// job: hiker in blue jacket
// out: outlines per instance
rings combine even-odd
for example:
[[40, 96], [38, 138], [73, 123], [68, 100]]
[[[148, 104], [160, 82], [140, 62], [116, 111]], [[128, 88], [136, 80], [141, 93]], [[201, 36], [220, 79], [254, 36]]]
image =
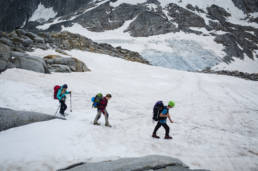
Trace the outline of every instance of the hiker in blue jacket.
[[60, 112], [59, 113], [63, 116], [65, 116], [64, 113], [67, 108], [67, 105], [65, 103], [66, 98], [66, 94], [70, 94], [71, 92], [70, 90], [68, 93], [67, 88], [68, 88], [67, 84], [62, 85], [64, 86], [60, 86], [62, 87], [58, 90], [57, 97], [61, 105], [60, 110]]
[[169, 134], [170, 129], [169, 127], [166, 123], [167, 118], [169, 118], [169, 119], [171, 123], [175, 122], [170, 118], [169, 111], [169, 109], [174, 107], [175, 105], [176, 104], [172, 101], [171, 100], [168, 104], [168, 106], [165, 106], [161, 113], [159, 114], [159, 118], [160, 118], [155, 128], [154, 129], [152, 136], [154, 138], [160, 138], [160, 137], [156, 135], [156, 133], [161, 126], [163, 126], [165, 130], [165, 139], [172, 139], [171, 135], [170, 137]]

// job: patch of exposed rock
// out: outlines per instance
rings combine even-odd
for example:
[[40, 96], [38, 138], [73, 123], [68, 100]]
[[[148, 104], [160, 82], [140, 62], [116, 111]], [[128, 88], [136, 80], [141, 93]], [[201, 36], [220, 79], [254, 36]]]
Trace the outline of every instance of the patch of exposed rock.
[[0, 107], [0, 131], [6, 130], [12, 128], [25, 125], [36, 122], [46, 121], [48, 120], [57, 119], [58, 117], [41, 113], [34, 112], [28, 111], [18, 111]]
[[112, 161], [106, 161], [94, 163], [78, 163], [63, 169], [59, 169], [58, 171], [94, 171], [98, 170], [105, 171], [145, 171], [149, 170], [166, 171], [206, 171], [208, 170], [197, 169], [193, 170], [189, 168], [189, 167], [179, 160], [171, 157], [156, 155], [151, 155], [149, 156], [142, 157], [136, 158], [123, 158], [118, 160]]
[[237, 77], [245, 79], [254, 81], [258, 81], [258, 73], [251, 73], [253, 74], [243, 72], [235, 71], [225, 71], [227, 70], [216, 71], [207, 69], [202, 71], [204, 73], [210, 73], [214, 74], [225, 75]]
[[[45, 50], [51, 48], [62, 54], [66, 54], [63, 50], [68, 50], [77, 49], [96, 53], [105, 54], [112, 56], [117, 57], [131, 61], [149, 64], [149, 62], [142, 58], [142, 57], [139, 53], [121, 48], [122, 47], [114, 47], [108, 44], [104, 43], [97, 43], [89, 39], [78, 34], [73, 34], [68, 32], [48, 33], [34, 33], [30, 32], [20, 29], [18, 29], [10, 33], [0, 32], [0, 72], [13, 67], [32, 70], [38, 72], [45, 73], [49, 73], [44, 60], [38, 57], [34, 57], [30, 56], [25, 53], [27, 51], [32, 51], [37, 48]], [[71, 71], [80, 72], [89, 71], [86, 66], [86, 65], [79, 61], [74, 58], [68, 59], [62, 59], [62, 64], [58, 58], [59, 66], [52, 64], [50, 70], [67, 71]], [[64, 67], [69, 63], [70, 67]], [[60, 69], [60, 65], [65, 65], [63, 66]]]
[[47, 55], [49, 56], [45, 56], [44, 59], [47, 65], [49, 70], [52, 72], [85, 72], [90, 71], [84, 62], [81, 61], [76, 58], [70, 57], [64, 57], [66, 58], [56, 55]]

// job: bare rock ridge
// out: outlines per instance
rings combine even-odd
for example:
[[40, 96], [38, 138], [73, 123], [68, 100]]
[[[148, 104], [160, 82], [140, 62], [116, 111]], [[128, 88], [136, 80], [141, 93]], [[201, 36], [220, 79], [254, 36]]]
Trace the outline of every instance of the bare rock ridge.
[[45, 60], [39, 57], [31, 56], [25, 53], [30, 52], [37, 48], [45, 50], [50, 48], [55, 49], [60, 53], [65, 53], [62, 51], [66, 50], [79, 49], [79, 50], [88, 51], [96, 53], [105, 54], [125, 59], [131, 61], [139, 62], [143, 63], [148, 64], [148, 61], [144, 60], [139, 53], [127, 50], [120, 47], [114, 47], [108, 44], [102, 43], [97, 43], [89, 39], [78, 34], [73, 34], [68, 32], [50, 33], [34, 33], [26, 31], [21, 29], [18, 29], [10, 33], [0, 32], [0, 72], [1, 72], [9, 68], [20, 68], [30, 70], [37, 72], [46, 73], [50, 73], [50, 71], [67, 72], [83, 72], [90, 71], [84, 63], [75, 58], [67, 58], [49, 59], [45, 58]]

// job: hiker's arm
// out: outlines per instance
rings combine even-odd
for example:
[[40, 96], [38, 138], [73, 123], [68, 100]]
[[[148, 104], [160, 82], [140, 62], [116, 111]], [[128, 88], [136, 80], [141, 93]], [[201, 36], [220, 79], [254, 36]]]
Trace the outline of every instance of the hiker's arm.
[[71, 94], [71, 91], [66, 91], [65, 94]]
[[161, 114], [159, 116], [163, 118], [169, 117], [168, 116], [168, 114], [159, 113]]
[[171, 118], [169, 114], [167, 114], [169, 119], [171, 123], [175, 123], [174, 122]]
[[62, 98], [63, 97], [59, 95], [61, 95], [61, 91], [59, 89], [57, 95], [58, 100], [61, 100]]

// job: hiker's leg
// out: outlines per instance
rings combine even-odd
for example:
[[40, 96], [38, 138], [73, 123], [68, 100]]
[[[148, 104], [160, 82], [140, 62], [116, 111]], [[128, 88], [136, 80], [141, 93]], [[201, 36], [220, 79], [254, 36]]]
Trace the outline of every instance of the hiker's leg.
[[101, 111], [99, 110], [97, 110], [97, 114], [95, 118], [94, 123], [98, 123], [96, 122], [100, 119], [101, 115]]
[[153, 134], [154, 135], [156, 135], [157, 130], [161, 127], [161, 123], [159, 122], [157, 122], [157, 124], [154, 129]]
[[63, 114], [64, 114], [65, 109], [67, 108], [63, 100], [61, 100], [59, 101], [61, 106], [60, 109], [60, 113]]
[[110, 125], [108, 119], [109, 115], [107, 111], [106, 110], [105, 108], [104, 113], [105, 119], [105, 123], [106, 127], [108, 125]]
[[169, 126], [165, 123], [161, 125], [165, 128], [166, 134], [165, 132], [165, 136], [169, 136], [169, 132], [170, 130]]
[[67, 105], [65, 104], [65, 100], [64, 103], [64, 113], [67, 108]]

